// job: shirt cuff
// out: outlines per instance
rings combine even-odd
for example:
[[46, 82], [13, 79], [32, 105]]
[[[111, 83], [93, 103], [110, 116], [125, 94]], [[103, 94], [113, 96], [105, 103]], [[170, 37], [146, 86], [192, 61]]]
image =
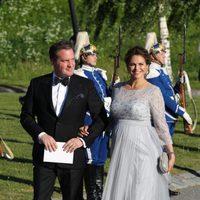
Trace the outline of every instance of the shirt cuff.
[[47, 134], [45, 132], [41, 132], [38, 136], [38, 140], [39, 144], [42, 144], [41, 137], [45, 134]]
[[78, 137], [81, 141], [83, 145], [83, 148], [86, 148], [87, 147], [85, 142], [82, 138]]

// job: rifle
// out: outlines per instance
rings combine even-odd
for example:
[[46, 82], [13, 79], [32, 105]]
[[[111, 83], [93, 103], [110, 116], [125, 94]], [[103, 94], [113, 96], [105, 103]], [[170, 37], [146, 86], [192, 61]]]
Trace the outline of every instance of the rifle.
[[89, 44], [89, 37], [87, 32], [85, 31], [80, 31], [80, 29], [78, 25], [75, 11], [74, 2], [73, 0], [69, 0], [69, 5], [71, 17], [72, 24], [73, 30], [73, 35], [70, 39], [72, 42], [74, 46], [75, 56], [76, 63], [78, 64], [78, 62], [80, 54], [80, 49], [84, 46]]
[[117, 79], [118, 75], [118, 74], [117, 72], [120, 67], [120, 57], [121, 41], [121, 31], [119, 26], [118, 37], [118, 44], [116, 48], [116, 52], [114, 58], [114, 69], [112, 79], [111, 85], [113, 86], [115, 83]]
[[[183, 48], [183, 52], [184, 53], [180, 54], [180, 69], [179, 76], [180, 84], [179, 88], [180, 92], [179, 90], [180, 96], [180, 104], [186, 111], [186, 103], [185, 90], [185, 86], [184, 81], [185, 83], [184, 70], [184, 65], [186, 62], [186, 49], [185, 51], [186, 43], [186, 24], [184, 24], [184, 36], [183, 45], [184, 43]], [[184, 118], [183, 121], [184, 129], [184, 133], [188, 134], [192, 134], [193, 133], [192, 128], [193, 127], [189, 124], [187, 122]]]

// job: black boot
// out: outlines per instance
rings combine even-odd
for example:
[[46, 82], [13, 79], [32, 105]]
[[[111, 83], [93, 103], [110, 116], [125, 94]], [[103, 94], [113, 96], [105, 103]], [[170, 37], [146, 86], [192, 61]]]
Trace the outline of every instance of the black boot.
[[101, 200], [102, 199], [103, 189], [103, 180], [104, 170], [104, 166], [98, 166], [96, 169], [96, 192], [97, 200]]
[[104, 168], [103, 166], [87, 165], [86, 168], [84, 176], [85, 182], [86, 191], [87, 195], [87, 200], [101, 200], [103, 191], [103, 180]]

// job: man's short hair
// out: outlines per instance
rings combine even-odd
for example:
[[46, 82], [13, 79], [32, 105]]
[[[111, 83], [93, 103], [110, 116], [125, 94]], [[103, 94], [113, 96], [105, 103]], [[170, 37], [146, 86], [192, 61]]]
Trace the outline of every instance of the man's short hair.
[[52, 45], [49, 49], [49, 56], [50, 60], [54, 60], [57, 59], [57, 52], [63, 49], [70, 50], [68, 49], [72, 49], [74, 52], [74, 50], [73, 46], [71, 42], [62, 40], [63, 41], [60, 41]]

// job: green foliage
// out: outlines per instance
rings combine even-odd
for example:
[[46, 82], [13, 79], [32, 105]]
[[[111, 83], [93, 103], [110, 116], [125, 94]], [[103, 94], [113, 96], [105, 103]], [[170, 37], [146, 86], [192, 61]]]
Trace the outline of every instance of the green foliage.
[[[159, 32], [158, 21], [160, 15], [166, 15], [168, 22], [168, 26], [170, 33], [170, 37], [172, 56], [173, 72], [176, 76], [179, 66], [178, 54], [182, 53], [182, 49], [184, 13], [186, 14], [187, 32], [187, 40], [186, 47], [187, 59], [186, 70], [189, 71], [189, 75], [193, 80], [197, 80], [197, 73], [199, 69], [199, 57], [198, 50], [200, 30], [199, 21], [200, 17], [199, 0], [193, 0], [189, 1], [183, 0], [151, 0], [153, 1], [145, 0], [141, 1], [135, 0], [108, 0], [96, 0], [95, 3], [91, 0], [75, 0], [76, 13], [81, 30], [86, 30], [89, 34], [91, 43], [97, 44], [99, 59], [99, 65], [105, 68], [111, 76], [113, 61], [110, 57], [114, 55], [118, 39], [118, 29], [121, 25], [122, 34], [121, 58], [123, 59], [127, 49], [135, 45], [139, 45], [144, 46], [147, 32], [156, 32], [159, 41]], [[42, 71], [34, 66], [47, 66], [48, 54], [49, 46], [56, 41], [63, 39], [68, 39], [73, 36], [68, 2], [65, 0], [42, 0], [44, 1], [36, 0], [2, 0], [0, 3], [0, 63], [0, 79], [6, 79], [18, 73], [14, 69], [19, 69], [22, 79], [27, 79]], [[20, 69], [29, 70], [30, 74], [21, 71]], [[123, 70], [122, 77], [127, 77]], [[38, 72], [31, 73], [34, 69]], [[33, 66], [33, 70], [30, 67]]]
[[200, 19], [200, 1], [196, 0], [186, 1], [188, 0], [180, 0], [182, 1], [175, 0], [177, 1], [171, 0], [170, 2], [172, 10], [168, 20], [168, 24], [174, 29], [179, 32], [185, 20], [186, 20], [187, 25], [191, 24], [191, 22], [194, 22], [196, 24], [198, 24]]
[[0, 76], [0, 84], [7, 85], [11, 85], [27, 87], [31, 79], [38, 76], [48, 73], [49, 73], [52, 71], [52, 67], [49, 62], [48, 64], [43, 62], [38, 63], [28, 62], [22, 63], [24, 62], [20, 62], [16, 64], [16, 67], [12, 68], [13, 67], [9, 67], [5, 64], [1, 64], [0, 71], [1, 71]]
[[[160, 16], [166, 16], [168, 20], [168, 26], [170, 35], [171, 49], [171, 56], [173, 72], [175, 79], [179, 68], [179, 61], [178, 54], [183, 52], [183, 25], [186, 19], [187, 30], [186, 45], [187, 61], [185, 68], [189, 73], [189, 77], [194, 80], [197, 80], [197, 76], [199, 68], [199, 61], [200, 52], [198, 52], [198, 47], [200, 44], [199, 38], [200, 32], [199, 20], [200, 16], [200, 2], [196, 0], [188, 1], [170, 0], [172, 1], [160, 0], [156, 0], [150, 1], [146, 0], [142, 1], [132, 0], [109, 1], [103, 0], [98, 0], [95, 4], [87, 0], [83, 0], [85, 6], [85, 10], [77, 6], [79, 15], [81, 27], [84, 29], [89, 31], [91, 41], [97, 44], [98, 49], [101, 54], [109, 56], [110, 54], [114, 54], [114, 51], [117, 44], [117, 32], [120, 25], [122, 28], [122, 59], [127, 49], [135, 45], [139, 45], [144, 46], [147, 32], [156, 32], [159, 41], [159, 28], [158, 24]], [[104, 63], [103, 66], [107, 65], [107, 59]], [[103, 8], [105, 8], [103, 12]]]
[[19, 61], [24, 61], [26, 60], [38, 62], [48, 57], [48, 51], [49, 45], [60, 39], [69, 38], [72, 33], [71, 29], [66, 28], [70, 26], [66, 22], [70, 21], [70, 17], [71, 16], [67, 15], [68, 9], [68, 4], [62, 0], [52, 1], [54, 0], [46, 0], [42, 1], [38, 0], [20, 0], [16, 1], [12, 0], [13, 1], [3, 1], [0, 5], [0, 30], [1, 28], [0, 37], [0, 63], [11, 63], [14, 65]]

